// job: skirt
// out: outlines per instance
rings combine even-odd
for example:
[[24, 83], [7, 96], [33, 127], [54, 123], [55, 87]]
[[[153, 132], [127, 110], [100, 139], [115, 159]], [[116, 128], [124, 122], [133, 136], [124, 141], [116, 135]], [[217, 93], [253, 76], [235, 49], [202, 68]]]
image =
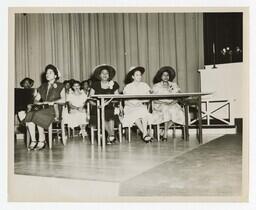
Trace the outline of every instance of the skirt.
[[25, 122], [32, 122], [39, 126], [45, 128], [43, 129], [48, 129], [51, 123], [53, 122], [56, 115], [55, 114], [54, 108], [55, 107], [51, 106], [50, 107], [46, 109], [42, 109], [38, 111], [32, 111], [28, 112], [25, 118]]
[[85, 125], [88, 124], [87, 115], [85, 111], [85, 109], [83, 112], [76, 110], [71, 110], [70, 113], [68, 113], [67, 117], [66, 122], [68, 125], [68, 127], [74, 128], [81, 125]]
[[183, 110], [179, 104], [175, 103], [173, 104], [154, 104], [153, 107], [153, 120], [152, 124], [160, 124], [162, 123], [171, 121], [178, 124], [183, 125], [185, 124], [185, 115]]
[[122, 122], [123, 126], [126, 127], [132, 127], [136, 120], [140, 119], [144, 119], [147, 120], [148, 123], [151, 124], [152, 118], [152, 116], [147, 109], [147, 106], [140, 106], [136, 107], [132, 106], [125, 106], [124, 109], [124, 116], [121, 122]]

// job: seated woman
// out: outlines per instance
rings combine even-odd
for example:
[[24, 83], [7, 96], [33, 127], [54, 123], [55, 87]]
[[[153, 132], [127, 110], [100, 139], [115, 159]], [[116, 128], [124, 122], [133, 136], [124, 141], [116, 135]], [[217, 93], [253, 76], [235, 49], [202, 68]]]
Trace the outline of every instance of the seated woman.
[[27, 77], [25, 78], [20, 82], [20, 86], [25, 89], [31, 89], [32, 88], [34, 84], [34, 80], [33, 80], [30, 78]]
[[85, 127], [86, 129], [86, 124], [88, 124], [87, 119], [85, 107], [85, 103], [87, 99], [87, 97], [84, 92], [85, 91], [81, 90], [81, 86], [79, 81], [74, 81], [72, 85], [72, 91], [69, 95], [68, 93], [67, 101], [69, 106], [69, 112], [67, 116], [67, 121], [68, 127], [74, 128], [78, 126], [80, 126], [80, 136], [81, 134], [83, 138], [88, 135], [87, 134]]
[[[47, 129], [57, 116], [56, 110], [53, 104], [64, 103], [65, 99], [65, 92], [62, 83], [57, 82], [60, 76], [58, 69], [54, 65], [50, 64], [45, 67], [45, 71], [46, 77], [47, 82], [42, 84], [38, 89], [35, 99], [35, 104], [40, 104], [45, 106], [42, 109], [29, 111], [25, 117], [25, 121], [29, 131], [31, 137], [31, 141], [30, 145], [28, 149], [31, 150], [40, 150], [44, 148], [46, 144], [45, 140], [45, 136], [44, 129]], [[35, 130], [35, 126], [37, 126], [39, 135], [39, 140], [36, 139]]]
[[[143, 141], [148, 142], [152, 140], [150, 136], [147, 132], [147, 125], [149, 124], [151, 117], [151, 115], [148, 110], [147, 107], [144, 103], [148, 101], [149, 100], [139, 100], [135, 99], [137, 100], [125, 100], [124, 113], [124, 117], [122, 121], [124, 127], [130, 127], [135, 123], [142, 133], [142, 137]], [[150, 94], [150, 87], [144, 82], [142, 82], [142, 76], [145, 71], [146, 70], [142, 67], [138, 66], [139, 67], [132, 67], [128, 73], [127, 76], [127, 80], [128, 84], [124, 87], [123, 94], [142, 95], [146, 94]]]
[[86, 95], [87, 96], [89, 96], [91, 87], [91, 83], [92, 84], [90, 79], [86, 80], [85, 80], [81, 82], [81, 85], [82, 89]]
[[[28, 77], [26, 77], [20, 81], [20, 85], [24, 90], [19, 102], [22, 101], [24, 102], [24, 96], [25, 94], [25, 103], [31, 100], [33, 100], [34, 94], [35, 96], [35, 92], [32, 88], [34, 84], [34, 80]], [[25, 104], [20, 106], [23, 107], [24, 105], [24, 108], [23, 108], [17, 112], [18, 119], [21, 121], [23, 120], [20, 120], [25, 118], [27, 106], [29, 104]], [[21, 100], [22, 98], [23, 100]], [[24, 92], [25, 91], [27, 92]]]
[[63, 82], [65, 93], [65, 106], [63, 107], [62, 114], [62, 119], [64, 124], [67, 124], [68, 122], [68, 116], [69, 108], [67, 100], [68, 96], [72, 91], [71, 86], [72, 86], [71, 81], [72, 80], [64, 80]]
[[[167, 132], [169, 127], [174, 123], [184, 125], [185, 121], [185, 116], [183, 111], [179, 104], [178, 104], [176, 100], [168, 99], [163, 99], [159, 100], [154, 100], [153, 103], [153, 109], [154, 123], [159, 124], [164, 123], [164, 131], [162, 135], [161, 133], [161, 138], [163, 141], [167, 141]], [[154, 79], [154, 83], [152, 91], [153, 91], [153, 94], [165, 94], [176, 93], [180, 92], [180, 89], [177, 84], [173, 81], [176, 75], [175, 71], [172, 67], [168, 66], [164, 66], [159, 69]]]
[[[110, 65], [104, 64], [95, 67], [94, 72], [94, 77], [99, 80], [94, 82], [93, 81], [90, 92], [90, 97], [91, 95], [100, 94], [119, 94], [119, 87], [118, 83], [112, 80], [114, 78], [116, 71], [114, 67]], [[111, 102], [105, 106], [105, 124], [106, 130], [108, 134], [107, 143], [109, 144], [113, 143], [116, 139], [115, 140], [114, 129], [114, 121], [116, 118], [114, 112], [114, 106], [112, 102]], [[91, 101], [92, 107], [90, 120], [90, 124], [93, 126], [97, 125], [97, 111], [95, 102]]]
[[68, 95], [71, 91], [71, 87], [72, 85], [70, 80], [66, 80], [64, 81], [63, 82], [63, 83], [66, 95]]

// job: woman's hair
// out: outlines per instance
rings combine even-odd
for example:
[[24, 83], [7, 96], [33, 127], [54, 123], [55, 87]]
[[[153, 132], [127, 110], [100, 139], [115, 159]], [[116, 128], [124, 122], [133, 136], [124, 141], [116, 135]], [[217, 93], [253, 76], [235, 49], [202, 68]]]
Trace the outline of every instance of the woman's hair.
[[89, 84], [89, 80], [84, 80], [81, 82], [81, 86], [82, 86], [86, 83]]
[[72, 83], [72, 87], [71, 85], [72, 90], [74, 90], [73, 87], [75, 84], [79, 84], [81, 90], [81, 82], [77, 80], [73, 80]]
[[63, 83], [64, 85], [68, 83], [70, 84], [70, 81], [68, 80], [64, 80]]
[[56, 76], [56, 80], [60, 79], [59, 78], [59, 73], [57, 69], [57, 67], [53, 66], [55, 65], [49, 64], [45, 67], [45, 75], [49, 69], [53, 70], [53, 71]]

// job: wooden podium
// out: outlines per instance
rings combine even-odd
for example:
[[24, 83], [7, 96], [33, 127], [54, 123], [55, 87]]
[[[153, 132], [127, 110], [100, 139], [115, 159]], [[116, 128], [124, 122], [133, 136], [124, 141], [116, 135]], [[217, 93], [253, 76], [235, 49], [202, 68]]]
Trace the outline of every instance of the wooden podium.
[[213, 69], [212, 66], [206, 66], [205, 69], [199, 69], [201, 84], [201, 92], [213, 92], [213, 95], [203, 96], [202, 99], [202, 117], [206, 125], [213, 126], [217, 125], [230, 126], [234, 126], [234, 119], [243, 117], [243, 103], [244, 77], [244, 68], [243, 63], [232, 63], [228, 64], [218, 64], [217, 68]]

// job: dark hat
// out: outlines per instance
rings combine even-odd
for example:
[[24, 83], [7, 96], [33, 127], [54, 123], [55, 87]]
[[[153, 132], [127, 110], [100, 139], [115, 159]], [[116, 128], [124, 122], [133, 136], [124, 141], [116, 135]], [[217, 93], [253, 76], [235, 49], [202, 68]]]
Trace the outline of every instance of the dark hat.
[[116, 73], [116, 71], [114, 67], [110, 65], [106, 64], [101, 64], [97, 66], [96, 66], [93, 71], [93, 74], [96, 79], [101, 80], [100, 75], [102, 70], [107, 70], [109, 73], [109, 78], [110, 80], [113, 79]]
[[169, 74], [169, 81], [173, 81], [174, 77], [175, 79], [176, 74], [175, 70], [170, 66], [164, 66], [160, 68], [156, 74], [154, 78], [154, 81], [152, 82], [157, 83], [161, 81], [163, 80], [161, 78], [163, 73], [166, 72]]
[[127, 74], [127, 79], [130, 80], [131, 80], [132, 77], [136, 71], [140, 71], [142, 75], [143, 73], [144, 75], [145, 69], [145, 68], [141, 66], [134, 66], [136, 67], [132, 67], [130, 68], [128, 73]]
[[55, 79], [59, 79], [61, 75], [57, 67], [52, 64], [48, 64], [45, 68], [45, 72], [46, 74], [48, 69], [49, 69], [53, 70], [54, 74], [58, 77]]
[[28, 81], [29, 82], [31, 87], [34, 85], [34, 80], [33, 80], [30, 78], [27, 77], [25, 78], [20, 82], [20, 86], [23, 87], [24, 87], [25, 80], [26, 81]]

